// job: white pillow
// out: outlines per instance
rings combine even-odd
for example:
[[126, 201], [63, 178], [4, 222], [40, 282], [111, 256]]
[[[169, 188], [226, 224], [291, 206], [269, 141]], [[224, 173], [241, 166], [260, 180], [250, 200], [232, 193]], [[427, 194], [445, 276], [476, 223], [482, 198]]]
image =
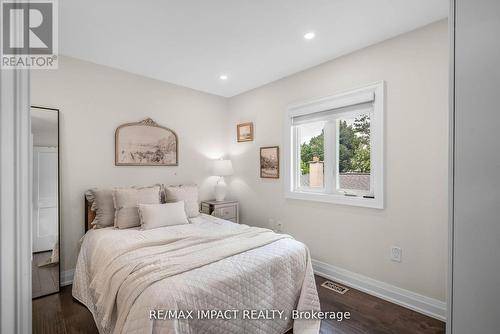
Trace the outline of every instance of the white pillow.
[[137, 206], [140, 204], [160, 204], [160, 186], [156, 186], [137, 188], [136, 187], [122, 188], [113, 188], [113, 197], [115, 212], [114, 226], [121, 229], [139, 226], [140, 223]]
[[198, 216], [199, 214], [198, 189], [196, 185], [182, 185], [178, 186], [169, 186], [165, 187], [166, 201], [168, 203], [181, 201], [185, 201], [185, 210], [188, 217], [191, 218]]
[[189, 224], [184, 208], [184, 201], [162, 204], [138, 204], [138, 210], [141, 224], [141, 228], [145, 230], [168, 226], [185, 224]]

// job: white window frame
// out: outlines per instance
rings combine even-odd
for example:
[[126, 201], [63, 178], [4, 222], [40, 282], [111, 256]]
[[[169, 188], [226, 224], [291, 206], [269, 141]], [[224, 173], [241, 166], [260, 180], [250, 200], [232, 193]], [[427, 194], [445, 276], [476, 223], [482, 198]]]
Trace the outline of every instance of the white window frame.
[[[285, 197], [293, 199], [306, 200], [339, 204], [384, 209], [384, 110], [385, 84], [383, 80], [366, 86], [326, 97], [307, 101], [288, 106], [284, 121], [284, 163]], [[338, 165], [335, 161], [337, 154], [331, 154], [332, 150], [325, 150], [325, 179], [324, 188], [318, 189], [305, 189], [299, 187], [298, 173], [299, 169], [297, 164], [300, 163], [300, 144], [293, 142], [299, 140], [300, 136], [295, 132], [299, 131], [298, 127], [292, 125], [293, 118], [307, 115], [356, 105], [373, 98], [373, 110], [370, 117], [371, 175], [370, 182], [371, 194], [375, 198], [368, 198], [360, 196], [348, 196], [332, 188], [337, 186], [334, 177], [338, 173], [334, 170]], [[333, 140], [336, 136], [336, 127], [333, 119], [338, 119], [339, 116], [344, 116], [340, 110], [339, 113], [332, 115], [332, 120], [324, 125], [335, 128], [325, 132], [325, 142], [338, 144], [338, 140]]]

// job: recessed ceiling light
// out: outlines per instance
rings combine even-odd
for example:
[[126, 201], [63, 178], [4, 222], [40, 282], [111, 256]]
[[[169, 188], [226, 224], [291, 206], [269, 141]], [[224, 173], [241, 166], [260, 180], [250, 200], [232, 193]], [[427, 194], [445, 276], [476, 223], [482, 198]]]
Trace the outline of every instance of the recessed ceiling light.
[[304, 37], [306, 40], [310, 40], [314, 38], [315, 38], [315, 33], [313, 32], [309, 32], [305, 34], [304, 33]]
[[218, 77], [222, 80], [227, 80], [228, 78], [228, 76], [224, 74], [223, 74]]

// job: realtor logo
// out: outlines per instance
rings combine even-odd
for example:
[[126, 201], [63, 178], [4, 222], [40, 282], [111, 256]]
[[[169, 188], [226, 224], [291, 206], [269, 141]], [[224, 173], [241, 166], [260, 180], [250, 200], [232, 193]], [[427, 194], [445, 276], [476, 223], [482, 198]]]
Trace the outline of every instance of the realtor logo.
[[57, 4], [56, 0], [35, 1], [1, 0], [1, 13], [2, 23], [1, 46], [1, 68], [48, 69], [57, 69], [58, 38], [57, 33]]

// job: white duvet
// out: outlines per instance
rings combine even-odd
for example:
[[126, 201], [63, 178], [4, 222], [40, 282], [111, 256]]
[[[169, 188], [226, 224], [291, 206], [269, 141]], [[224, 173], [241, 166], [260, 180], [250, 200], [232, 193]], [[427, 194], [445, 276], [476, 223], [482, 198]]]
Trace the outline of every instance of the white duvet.
[[[295, 309], [304, 311], [319, 310], [319, 303], [308, 251], [303, 244], [286, 235], [275, 234], [269, 230], [237, 224], [201, 214], [189, 224], [148, 230], [107, 228], [89, 231], [84, 238], [78, 260], [73, 283], [73, 296], [87, 306], [93, 315], [100, 333], [270, 333], [284, 333], [293, 326], [295, 334], [319, 333], [319, 322], [310, 320], [291, 320], [291, 310]], [[217, 315], [200, 317], [198, 310], [232, 311]], [[171, 317], [158, 317], [163, 312], [182, 311]]]

